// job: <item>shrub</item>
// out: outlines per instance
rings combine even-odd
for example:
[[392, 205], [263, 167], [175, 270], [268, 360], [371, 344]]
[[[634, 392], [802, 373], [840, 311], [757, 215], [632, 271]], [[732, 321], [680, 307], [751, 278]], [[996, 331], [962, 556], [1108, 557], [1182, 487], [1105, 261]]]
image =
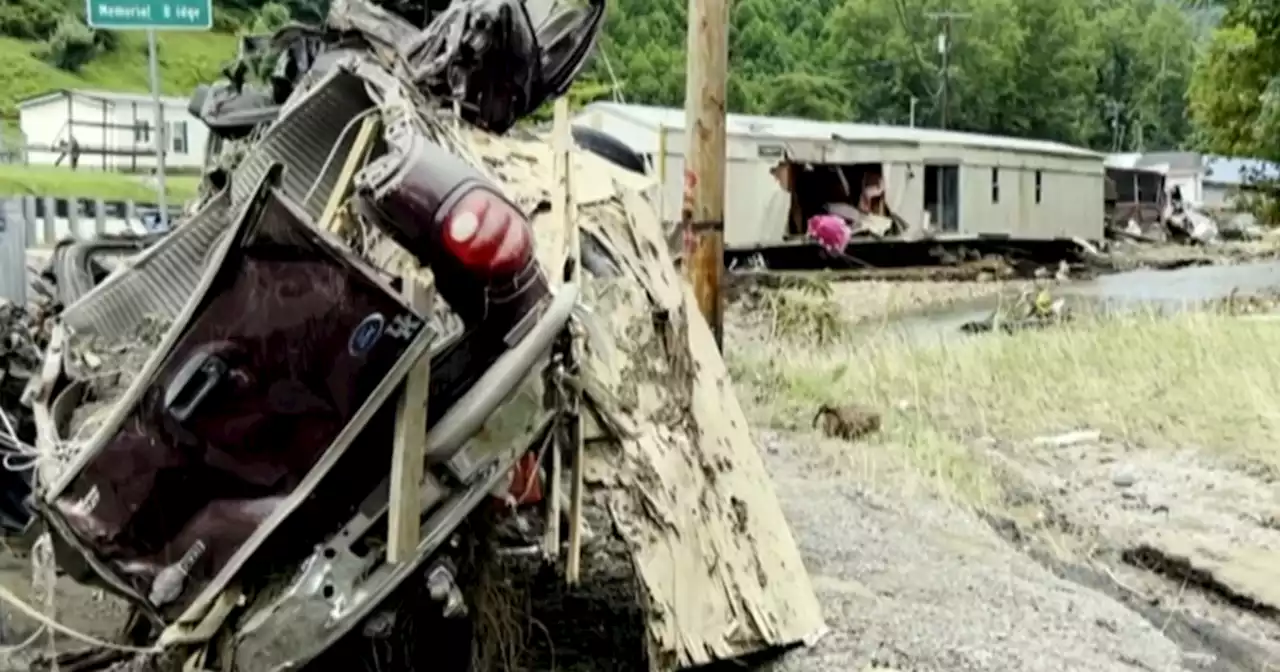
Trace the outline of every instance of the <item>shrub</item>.
[[78, 19], [68, 16], [60, 20], [49, 42], [46, 53], [47, 60], [56, 67], [69, 72], [76, 73], [99, 53], [99, 47], [95, 39], [94, 31]]
[[64, 3], [58, 0], [2, 0], [0, 4], [0, 34], [26, 40], [45, 41], [55, 32], [61, 19], [67, 14], [68, 8]]

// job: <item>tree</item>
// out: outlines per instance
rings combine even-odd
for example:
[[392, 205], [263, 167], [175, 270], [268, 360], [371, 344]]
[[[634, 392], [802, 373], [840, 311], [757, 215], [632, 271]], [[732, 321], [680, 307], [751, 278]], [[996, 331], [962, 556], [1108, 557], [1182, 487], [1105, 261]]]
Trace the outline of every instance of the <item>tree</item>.
[[52, 65], [68, 72], [77, 72], [98, 53], [98, 46], [94, 37], [94, 31], [74, 16], [65, 16], [58, 24], [47, 47], [47, 58]]
[[1268, 12], [1260, 5], [1242, 1], [1232, 3], [1221, 27], [1213, 32], [1210, 44], [1196, 65], [1189, 92], [1190, 108], [1198, 145], [1204, 150], [1223, 154], [1280, 160], [1280, 115], [1273, 76], [1280, 54], [1277, 50], [1280, 19], [1280, 7]]

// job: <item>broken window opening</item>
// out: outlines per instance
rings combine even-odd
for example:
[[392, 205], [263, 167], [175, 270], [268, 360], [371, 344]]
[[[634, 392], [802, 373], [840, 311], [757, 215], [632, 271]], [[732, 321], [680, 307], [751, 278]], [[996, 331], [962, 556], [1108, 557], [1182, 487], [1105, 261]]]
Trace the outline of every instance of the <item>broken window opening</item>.
[[1113, 222], [1122, 223], [1132, 220], [1140, 224], [1146, 224], [1159, 221], [1164, 204], [1164, 192], [1165, 176], [1158, 172], [1134, 169], [1111, 168], [1105, 171], [1105, 207], [1108, 220]]
[[1035, 203], [1039, 205], [1042, 201], [1042, 171], [1037, 170], [1035, 173]]
[[1137, 200], [1139, 203], [1150, 204], [1155, 204], [1160, 201], [1160, 197], [1163, 191], [1163, 181], [1162, 176], [1157, 173], [1142, 172], [1136, 175]]
[[936, 223], [937, 230], [944, 232], [958, 232], [959, 194], [959, 167], [955, 165], [925, 165], [924, 206], [932, 222]]
[[809, 220], [816, 215], [832, 214], [844, 219], [857, 232], [864, 231], [877, 235], [898, 234], [906, 228], [887, 206], [883, 163], [821, 164], [786, 163], [774, 174], [793, 197], [787, 225], [787, 237], [802, 237], [807, 235]]

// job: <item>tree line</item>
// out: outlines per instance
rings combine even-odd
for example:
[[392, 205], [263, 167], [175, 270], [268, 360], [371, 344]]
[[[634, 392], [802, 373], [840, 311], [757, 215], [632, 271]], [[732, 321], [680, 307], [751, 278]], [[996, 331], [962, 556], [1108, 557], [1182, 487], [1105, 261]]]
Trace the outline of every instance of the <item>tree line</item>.
[[[1184, 148], [1280, 158], [1280, 89], [1269, 73], [1280, 72], [1280, 6], [1268, 0], [734, 0], [731, 6], [729, 108], [736, 113], [938, 126], [945, 120], [948, 128], [1054, 140], [1111, 152]], [[571, 95], [576, 104], [611, 95], [637, 103], [680, 107], [684, 97], [687, 0], [611, 0], [602, 47]], [[86, 32], [81, 23], [83, 3], [73, 0], [6, 0], [0, 10], [0, 34], [67, 47], [49, 57], [60, 67], [73, 69], [111, 45], [110, 36]], [[282, 13], [302, 21], [317, 21], [327, 9], [327, 0], [221, 0], [215, 3], [216, 29], [236, 33], [278, 24]], [[449, 0], [382, 0], [387, 7], [416, 20]], [[951, 12], [945, 69], [938, 37], [949, 29], [941, 13]]]
[[[1212, 9], [1168, 0], [735, 0], [731, 6], [729, 107], [734, 111], [756, 114], [906, 124], [914, 117], [918, 125], [940, 126], [945, 112], [949, 128], [1055, 140], [1110, 151], [1179, 148], [1191, 141], [1187, 94], [1201, 46], [1215, 17]], [[683, 103], [686, 0], [614, 0], [602, 51], [590, 73], [594, 81], [617, 81], [625, 100], [671, 106]], [[943, 11], [954, 12], [946, 72], [943, 68], [938, 36], [946, 29]]]

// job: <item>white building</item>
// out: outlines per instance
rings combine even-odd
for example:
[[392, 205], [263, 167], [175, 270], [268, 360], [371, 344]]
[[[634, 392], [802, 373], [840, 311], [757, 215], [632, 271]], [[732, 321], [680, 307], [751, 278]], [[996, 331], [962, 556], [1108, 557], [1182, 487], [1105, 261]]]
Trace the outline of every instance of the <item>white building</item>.
[[1186, 201], [1206, 207], [1230, 209], [1235, 206], [1238, 195], [1249, 190], [1255, 180], [1275, 181], [1280, 178], [1280, 167], [1261, 160], [1176, 151], [1165, 152], [1113, 154], [1107, 158], [1107, 167], [1152, 171], [1166, 176], [1166, 190], [1178, 188]]
[[[187, 111], [187, 98], [161, 97], [167, 134], [156, 133], [156, 105], [149, 95], [104, 91], [63, 89], [29, 98], [18, 103], [21, 130], [25, 137], [28, 163], [36, 165], [53, 165], [63, 153], [61, 148], [73, 137], [80, 148], [79, 169], [150, 172], [156, 164], [158, 146], [165, 147], [166, 166], [181, 169], [203, 168], [208, 135], [208, 128]], [[62, 158], [62, 165], [67, 165], [70, 158]]]
[[[727, 122], [725, 245], [738, 249], [773, 246], [804, 237], [804, 224], [814, 207], [803, 202], [817, 201], [832, 190], [827, 186], [807, 186], [838, 180], [845, 195], [861, 193], [868, 184], [882, 185], [885, 205], [912, 226], [927, 221], [935, 233], [960, 237], [994, 236], [1024, 239], [1103, 238], [1105, 185], [1102, 155], [1089, 150], [1052, 142], [928, 129], [729, 114]], [[663, 186], [660, 207], [665, 221], [679, 221], [684, 184], [685, 114], [682, 110], [605, 102], [588, 104], [573, 123], [609, 134], [638, 153], [652, 157]]]

